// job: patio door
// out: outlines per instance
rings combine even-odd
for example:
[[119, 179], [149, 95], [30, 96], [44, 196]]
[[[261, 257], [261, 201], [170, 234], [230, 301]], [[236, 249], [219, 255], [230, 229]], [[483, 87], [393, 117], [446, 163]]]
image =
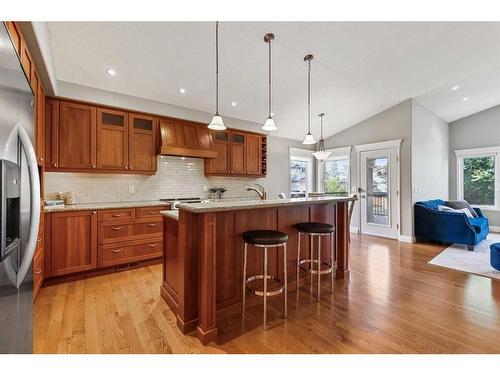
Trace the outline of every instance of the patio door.
[[384, 149], [360, 152], [360, 186], [359, 190], [361, 215], [360, 216], [361, 233], [393, 238], [398, 238], [399, 228], [399, 198], [398, 185], [399, 177], [398, 148], [392, 148], [390, 149]]

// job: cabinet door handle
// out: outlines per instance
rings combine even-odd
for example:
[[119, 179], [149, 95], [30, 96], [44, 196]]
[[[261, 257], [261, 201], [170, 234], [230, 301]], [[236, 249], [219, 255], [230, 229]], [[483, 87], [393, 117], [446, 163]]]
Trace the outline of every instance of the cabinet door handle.
[[147, 246], [152, 248], [157, 246], [158, 244], [158, 242], [153, 244], [147, 244], [149, 245]]
[[155, 215], [158, 213], [155, 211], [150, 211], [146, 213], [149, 215]]
[[119, 217], [123, 215], [123, 213], [115, 213], [110, 215], [113, 217]]
[[41, 274], [41, 272], [42, 272], [40, 268], [37, 269], [33, 272], [36, 274]]
[[156, 223], [152, 224], [147, 224], [148, 227], [154, 227], [158, 226], [159, 223]]
[[122, 248], [116, 249], [115, 249], [110, 250], [114, 253], [119, 253], [124, 250], [123, 246]]
[[122, 228], [123, 230], [123, 226], [120, 226], [116, 227], [112, 227], [112, 230], [117, 231], [121, 230]]

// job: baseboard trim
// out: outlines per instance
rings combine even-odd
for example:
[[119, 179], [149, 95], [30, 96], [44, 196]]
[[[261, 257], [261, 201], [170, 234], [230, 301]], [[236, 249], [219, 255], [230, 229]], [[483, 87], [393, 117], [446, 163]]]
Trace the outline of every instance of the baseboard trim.
[[399, 235], [398, 239], [400, 242], [411, 243], [415, 243], [416, 241], [415, 236], [401, 235]]
[[491, 232], [500, 233], [500, 226], [491, 226], [490, 224], [489, 228]]

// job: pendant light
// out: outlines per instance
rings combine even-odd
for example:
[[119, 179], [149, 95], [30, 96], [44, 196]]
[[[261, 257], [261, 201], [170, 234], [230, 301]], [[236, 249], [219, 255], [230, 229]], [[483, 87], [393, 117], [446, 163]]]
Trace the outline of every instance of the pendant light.
[[311, 95], [311, 61], [313, 58], [313, 54], [309, 54], [304, 57], [304, 61], [307, 61], [308, 65], [308, 70], [307, 93], [307, 114], [308, 132], [305, 137], [303, 143], [303, 144], [308, 145], [317, 143], [316, 142], [312, 134], [311, 133], [311, 125], [310, 127], [311, 119], [310, 111]]
[[325, 148], [323, 136], [323, 119], [324, 113], [320, 113], [319, 115], [321, 123], [320, 128], [321, 129], [320, 138], [318, 145], [317, 151], [313, 153], [314, 157], [318, 160], [322, 161], [327, 159], [330, 155], [331, 153], [330, 151], [326, 151]]
[[208, 126], [209, 129], [216, 130], [225, 130], [226, 128], [223, 122], [222, 118], [219, 114], [219, 55], [218, 48], [219, 50], [218, 31], [219, 25], [217, 20], [216, 25], [216, 111], [211, 121]]
[[271, 63], [272, 59], [272, 55], [271, 42], [275, 38], [273, 33], [269, 33], [265, 35], [264, 40], [268, 45], [268, 117], [263, 125], [262, 129], [266, 131], [273, 131], [277, 130], [277, 127], [272, 116], [272, 79], [271, 81], [272, 75], [272, 65]]

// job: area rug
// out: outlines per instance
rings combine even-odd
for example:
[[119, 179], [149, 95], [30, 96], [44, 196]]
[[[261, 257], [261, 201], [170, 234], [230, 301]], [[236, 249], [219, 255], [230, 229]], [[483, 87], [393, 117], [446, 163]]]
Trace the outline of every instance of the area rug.
[[496, 233], [490, 233], [487, 238], [474, 247], [474, 251], [468, 251], [466, 245], [453, 244], [438, 255], [428, 263], [439, 266], [458, 270], [483, 276], [498, 279], [500, 279], [500, 272], [491, 267], [490, 262], [490, 252], [489, 247], [491, 243], [500, 242], [500, 234]]

